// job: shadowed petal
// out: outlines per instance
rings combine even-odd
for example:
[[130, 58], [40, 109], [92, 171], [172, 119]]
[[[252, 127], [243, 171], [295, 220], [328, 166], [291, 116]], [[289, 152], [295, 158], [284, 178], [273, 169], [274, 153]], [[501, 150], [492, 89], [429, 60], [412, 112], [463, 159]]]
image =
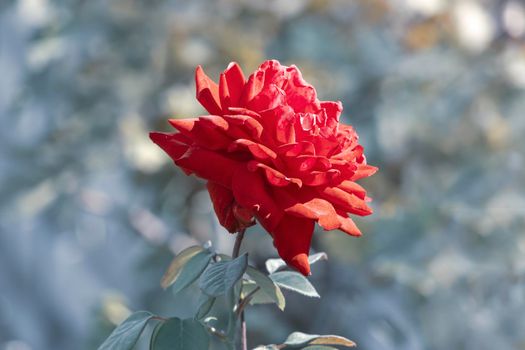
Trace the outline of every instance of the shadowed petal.
[[248, 164], [248, 170], [254, 171], [258, 168], [263, 169], [267, 179], [269, 183], [275, 186], [286, 186], [292, 183], [296, 184], [298, 187], [302, 187], [302, 182], [300, 179], [287, 177], [287, 176], [263, 163], [258, 162], [254, 161], [250, 161]]
[[288, 157], [295, 157], [299, 155], [315, 155], [315, 146], [311, 142], [307, 141], [301, 141], [297, 143], [289, 143], [281, 145], [277, 148], [277, 152], [282, 155]]
[[236, 201], [241, 206], [254, 211], [254, 214], [265, 229], [270, 232], [276, 227], [283, 215], [282, 211], [275, 202], [274, 198], [270, 196], [266, 183], [263, 179], [262, 175], [258, 172], [249, 171], [245, 166], [241, 166], [234, 171], [232, 186], [233, 193]]
[[331, 169], [327, 171], [313, 171], [311, 172], [303, 178], [303, 184], [310, 186], [323, 186], [328, 184], [332, 181], [339, 177], [341, 172], [336, 169]]
[[231, 233], [237, 232], [239, 228], [237, 221], [233, 212], [234, 197], [232, 191], [223, 186], [211, 181], [208, 181], [207, 186], [208, 191], [216, 214], [221, 225], [227, 229]]
[[277, 158], [276, 154], [272, 150], [265, 146], [246, 139], [239, 139], [230, 144], [227, 150], [231, 152], [241, 148], [247, 149], [256, 159], [263, 160], [271, 160]]
[[255, 140], [259, 140], [264, 130], [264, 129], [258, 120], [251, 116], [245, 115], [224, 115], [223, 118], [229, 123], [230, 127], [230, 132], [235, 132], [234, 127], [238, 128], [242, 134], [240, 138], [245, 138], [249, 137]]
[[261, 112], [262, 119], [262, 123], [266, 131], [280, 144], [296, 143], [296, 137], [294, 128], [295, 120], [295, 116], [292, 108], [285, 105], [283, 106], [278, 106], [272, 109]]
[[279, 254], [288, 264], [296, 269], [305, 276], [310, 275], [310, 266], [308, 260], [309, 251], [314, 228], [314, 220], [301, 218], [289, 215], [284, 215], [279, 224], [271, 233], [274, 240], [274, 245], [277, 249]]

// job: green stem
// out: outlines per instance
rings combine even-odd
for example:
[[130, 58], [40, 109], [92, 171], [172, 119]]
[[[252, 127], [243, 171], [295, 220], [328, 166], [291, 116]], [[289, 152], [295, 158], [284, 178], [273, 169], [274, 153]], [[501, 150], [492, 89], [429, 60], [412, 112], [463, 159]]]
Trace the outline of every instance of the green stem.
[[241, 321], [241, 349], [243, 350], [247, 350], [247, 331], [244, 313], [242, 310], [240, 319]]
[[245, 231], [245, 229], [241, 229], [237, 234], [236, 239], [233, 250], [232, 254], [232, 258], [234, 259], [238, 257], [239, 255], [241, 244], [244, 237]]
[[[240, 339], [241, 345], [241, 350], [247, 350], [247, 337], [246, 324], [244, 315], [244, 311], [242, 310], [240, 314], [241, 330], [241, 335]], [[237, 234], [232, 254], [232, 258], [236, 258], [239, 256], [241, 244], [244, 237], [245, 231], [245, 229], [241, 229]], [[237, 306], [240, 307], [240, 305]]]
[[254, 294], [260, 290], [260, 287], [258, 286], [247, 295], [243, 298], [240, 298], [238, 303], [237, 314], [239, 316], [241, 315], [245, 308], [251, 300], [253, 298]]

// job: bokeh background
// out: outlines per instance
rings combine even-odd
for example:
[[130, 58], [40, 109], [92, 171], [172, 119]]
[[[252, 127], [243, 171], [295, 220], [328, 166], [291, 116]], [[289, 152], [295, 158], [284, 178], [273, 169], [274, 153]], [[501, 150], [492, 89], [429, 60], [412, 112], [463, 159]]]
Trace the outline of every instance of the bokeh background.
[[[285, 314], [272, 306], [254, 307], [248, 313], [250, 346], [280, 342], [292, 331], [341, 334], [358, 342], [360, 350], [477, 349], [525, 349], [525, 2], [514, 0], [110, 0], [0, 0], [0, 350], [94, 350], [131, 310], [147, 309], [165, 315], [191, 316], [196, 303], [191, 289], [179, 298], [160, 289], [159, 280], [174, 253], [191, 244], [212, 241], [217, 250], [230, 252], [233, 240], [217, 223], [202, 182], [184, 176], [148, 138], [148, 130], [168, 130], [167, 117], [191, 117], [205, 112], [194, 98], [193, 70], [200, 63], [213, 78], [231, 61], [238, 61], [248, 73], [268, 57], [299, 66], [323, 99], [341, 100], [345, 105], [344, 120], [357, 128], [370, 163], [379, 166], [381, 172], [363, 182], [374, 199], [375, 215], [357, 220], [365, 235], [357, 240], [338, 232], [317, 232], [313, 250], [327, 252], [331, 261], [315, 265], [312, 279], [323, 298], [319, 300], [290, 294]], [[258, 267], [275, 254], [268, 235], [251, 228], [245, 245]]]

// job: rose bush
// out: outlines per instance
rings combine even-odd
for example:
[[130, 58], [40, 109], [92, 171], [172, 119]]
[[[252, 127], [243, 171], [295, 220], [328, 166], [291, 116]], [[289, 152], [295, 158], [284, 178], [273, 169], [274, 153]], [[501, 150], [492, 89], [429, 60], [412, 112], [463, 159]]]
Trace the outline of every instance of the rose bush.
[[304, 81], [297, 67], [281, 65], [276, 59], [265, 62], [246, 80], [238, 64], [232, 62], [220, 76], [219, 85], [211, 80], [199, 66], [196, 70], [197, 99], [211, 115], [188, 119], [170, 119], [170, 124], [179, 131], [175, 133], [151, 132], [150, 137], [188, 174], [194, 174], [208, 181], [207, 186], [216, 213], [221, 224], [230, 232], [235, 232], [254, 224], [254, 218], [269, 232], [280, 256], [290, 265], [305, 275], [310, 274], [308, 255], [315, 222], [326, 230], [338, 229], [352, 236], [361, 236], [360, 231], [348, 214], [363, 216], [372, 213], [365, 190], [355, 181], [373, 174], [378, 169], [367, 164], [357, 134], [352, 127], [339, 122], [342, 106], [341, 102], [319, 101], [314, 87]]

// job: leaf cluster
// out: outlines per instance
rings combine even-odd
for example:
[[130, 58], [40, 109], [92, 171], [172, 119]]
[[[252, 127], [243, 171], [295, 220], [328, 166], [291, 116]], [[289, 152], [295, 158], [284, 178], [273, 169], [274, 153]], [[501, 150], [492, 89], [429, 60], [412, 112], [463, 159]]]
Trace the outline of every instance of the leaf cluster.
[[[193, 246], [185, 249], [175, 256], [161, 280], [161, 286], [165, 289], [171, 288], [174, 293], [179, 293], [196, 282], [200, 290], [199, 305], [193, 318], [183, 319], [176, 317], [166, 318], [154, 315], [146, 311], [140, 311], [133, 314], [117, 327], [97, 350], [132, 350], [149, 322], [155, 322], [153, 330], [149, 336], [149, 350], [207, 350], [213, 337], [219, 339], [230, 349], [235, 349], [237, 327], [241, 314], [248, 305], [265, 304], [274, 304], [282, 311], [285, 307], [286, 303], [282, 288], [305, 296], [320, 298], [319, 294], [307, 278], [297, 272], [286, 270], [286, 263], [280, 259], [270, 259], [265, 263], [269, 274], [264, 273], [249, 265], [247, 253], [235, 258], [213, 252], [210, 247]], [[290, 335], [283, 344], [262, 346], [256, 349], [296, 349], [323, 350], [334, 349], [334, 346], [353, 346], [354, 343], [342, 337], [313, 335], [296, 332]], [[220, 329], [213, 326], [212, 322], [217, 320], [217, 316], [213, 315], [214, 305], [221, 297], [228, 307], [227, 327]], [[310, 257], [310, 264], [326, 259], [326, 253], [318, 253]]]

